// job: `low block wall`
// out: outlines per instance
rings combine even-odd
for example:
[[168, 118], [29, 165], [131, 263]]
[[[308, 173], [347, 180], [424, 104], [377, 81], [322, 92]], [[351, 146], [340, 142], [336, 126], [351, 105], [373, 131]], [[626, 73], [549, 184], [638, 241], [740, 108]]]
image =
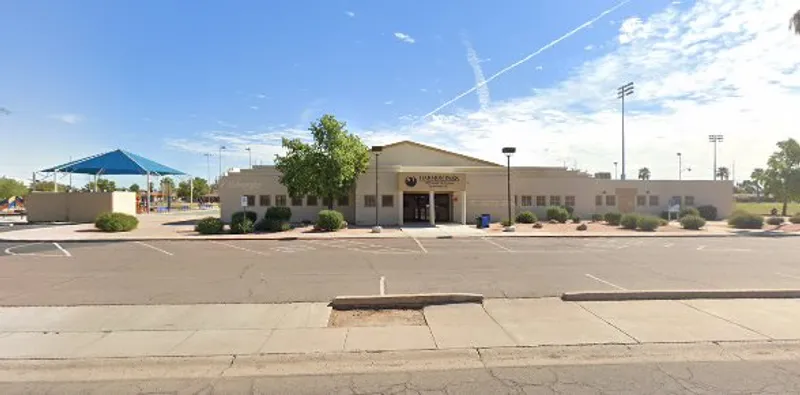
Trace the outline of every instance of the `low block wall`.
[[132, 215], [136, 215], [136, 198], [133, 192], [65, 193], [45, 192], [36, 192], [26, 196], [27, 219], [31, 222], [71, 222], [86, 223], [93, 222], [99, 213], [108, 212], [119, 212]]

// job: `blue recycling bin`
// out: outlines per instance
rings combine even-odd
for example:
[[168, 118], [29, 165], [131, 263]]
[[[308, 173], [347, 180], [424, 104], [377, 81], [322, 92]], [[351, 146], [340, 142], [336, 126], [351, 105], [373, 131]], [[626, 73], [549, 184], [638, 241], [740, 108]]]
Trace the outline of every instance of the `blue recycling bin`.
[[490, 214], [482, 214], [481, 217], [481, 227], [484, 228], [490, 228], [491, 218]]

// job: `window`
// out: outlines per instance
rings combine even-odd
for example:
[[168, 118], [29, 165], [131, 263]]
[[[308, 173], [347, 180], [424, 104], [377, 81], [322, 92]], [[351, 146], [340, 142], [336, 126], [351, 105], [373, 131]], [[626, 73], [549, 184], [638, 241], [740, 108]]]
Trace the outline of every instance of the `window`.
[[344, 197], [339, 197], [337, 201], [337, 205], [340, 206], [344, 207], [345, 206], [349, 206], [349, 197], [347, 196], [342, 196]]
[[365, 195], [364, 198], [364, 207], [376, 207], [376, 199], [375, 195]]
[[655, 195], [650, 195], [649, 198], [649, 205], [652, 206], [659, 206], [659, 196]]
[[256, 206], [255, 205], [255, 195], [245, 195], [247, 200], [247, 206], [252, 207]]
[[327, 197], [325, 197], [322, 199], [322, 203], [326, 208], [331, 206], [331, 199]]
[[606, 195], [605, 199], [606, 201], [606, 206], [616, 206], [616, 196], [614, 195]]
[[681, 196], [673, 196], [670, 201], [670, 205], [682, 205], [682, 200]]
[[598, 206], [602, 206], [603, 204], [603, 196], [601, 195], [596, 195], [595, 200], [595, 205]]
[[542, 207], [547, 205], [546, 202], [546, 196], [540, 195], [541, 196], [536, 196], [536, 206]]
[[317, 196], [309, 195], [306, 199], [306, 205], [309, 206], [316, 206], [318, 205], [318, 201]]
[[394, 195], [382, 195], [382, 204], [381, 202], [382, 207], [393, 207], [394, 205]]
[[561, 204], [561, 198], [560, 196], [552, 195], [550, 197], [550, 205], [553, 206], [560, 206]]
[[637, 198], [637, 206], [646, 206], [647, 200], [645, 195], [638, 195]]
[[574, 208], [576, 204], [576, 200], [575, 196], [565, 196], [565, 206]]
[[685, 196], [684, 199], [684, 204], [687, 206], [694, 206], [695, 204], [694, 200], [694, 196]]
[[301, 197], [292, 197], [291, 200], [291, 205], [294, 206], [302, 206], [303, 204], [303, 198]]
[[532, 197], [531, 195], [522, 195], [521, 200], [522, 206], [527, 207], [533, 206]]
[[259, 198], [259, 205], [262, 206], [270, 206], [271, 204], [271, 196], [269, 195], [260, 195]]
[[275, 198], [275, 206], [282, 207], [286, 206], [287, 204], [287, 199], [286, 195], [276, 195]]

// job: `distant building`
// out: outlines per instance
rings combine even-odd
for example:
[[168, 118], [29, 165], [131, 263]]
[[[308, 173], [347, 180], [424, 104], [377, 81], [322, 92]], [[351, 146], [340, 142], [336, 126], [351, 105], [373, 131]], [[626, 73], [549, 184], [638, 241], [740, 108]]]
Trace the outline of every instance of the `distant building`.
[[[495, 221], [507, 218], [507, 168], [502, 165], [409, 141], [402, 141], [384, 147], [380, 156], [378, 172], [379, 196], [375, 197], [375, 172], [373, 155], [368, 172], [360, 177], [354, 190], [347, 196], [336, 199], [334, 208], [343, 213], [347, 221], [359, 225], [375, 224], [375, 205], [379, 206], [379, 223], [383, 225], [400, 225], [410, 223], [474, 223], [476, 216], [489, 213]], [[529, 210], [543, 218], [548, 206], [571, 206], [579, 217], [588, 218], [592, 213], [621, 212], [636, 212], [658, 214], [667, 209], [670, 200], [679, 199], [685, 206], [715, 205], [721, 218], [733, 211], [732, 181], [616, 180], [594, 177], [584, 172], [557, 167], [511, 167], [511, 179], [513, 214]], [[269, 206], [290, 206], [294, 221], [315, 220], [319, 211], [327, 208], [327, 201], [321, 197], [310, 196], [290, 197], [285, 187], [278, 182], [280, 174], [273, 166], [258, 166], [230, 173], [221, 179], [219, 192], [222, 218], [228, 221], [234, 212], [241, 210], [242, 195], [247, 198], [248, 207], [261, 217]]]

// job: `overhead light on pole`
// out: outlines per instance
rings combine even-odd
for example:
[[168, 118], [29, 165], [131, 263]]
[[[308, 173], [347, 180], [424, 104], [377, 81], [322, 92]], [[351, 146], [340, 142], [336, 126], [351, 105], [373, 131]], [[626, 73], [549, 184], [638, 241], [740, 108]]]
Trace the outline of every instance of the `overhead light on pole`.
[[224, 146], [220, 146], [219, 149], [219, 173], [217, 181], [217, 184], [219, 184], [220, 179], [221, 181], [222, 173], [222, 151], [226, 149], [226, 147]]
[[[510, 225], [512, 221], [511, 191], [510, 170], [510, 158], [516, 151], [516, 147], [504, 147], [501, 152], [507, 156], [507, 187], [508, 209], [508, 222]], [[515, 229], [511, 226], [506, 228], [507, 231], [512, 231]]]
[[709, 135], [709, 142], [712, 142], [714, 146], [713, 149], [714, 153], [713, 154], [713, 180], [717, 180], [717, 143], [723, 142], [723, 135], [719, 134], [717, 135]]
[[379, 163], [379, 156], [382, 151], [383, 146], [372, 146], [371, 150], [375, 155], [375, 214], [375, 225], [373, 228], [373, 233], [380, 233], [381, 229], [379, 223], [379, 171], [378, 167]]
[[625, 149], [625, 97], [634, 94], [634, 84], [635, 83], [631, 82], [618, 88], [618, 97], [621, 101], [622, 127], [622, 145], [621, 162], [622, 166], [621, 179], [624, 180], [626, 179], [626, 172]]

